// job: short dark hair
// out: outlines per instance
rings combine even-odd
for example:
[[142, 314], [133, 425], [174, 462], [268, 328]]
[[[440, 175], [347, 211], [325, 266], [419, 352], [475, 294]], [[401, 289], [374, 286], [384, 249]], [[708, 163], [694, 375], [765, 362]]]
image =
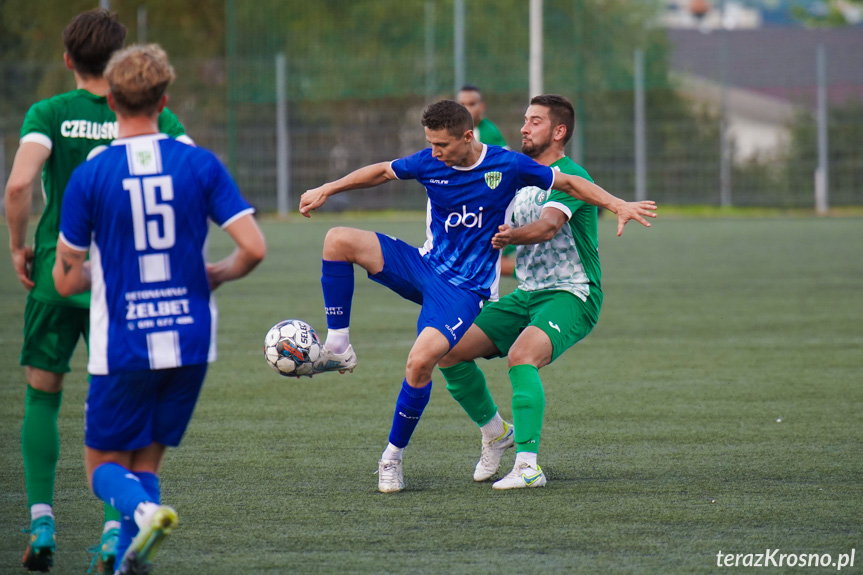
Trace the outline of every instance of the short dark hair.
[[465, 107], [453, 100], [442, 100], [428, 106], [423, 113], [421, 122], [423, 126], [433, 131], [437, 131], [446, 129], [450, 134], [457, 137], [461, 137], [464, 133], [473, 129], [473, 119], [469, 111]]
[[569, 141], [573, 134], [575, 121], [575, 113], [574, 108], [570, 100], [563, 96], [555, 94], [546, 94], [533, 97], [529, 105], [540, 105], [548, 108], [550, 118], [555, 127], [558, 125], [564, 125], [566, 129], [566, 133], [563, 142], [564, 146]]
[[476, 92], [482, 99], [482, 93], [478, 86], [477, 86], [473, 84], [465, 84], [460, 88], [459, 92], [465, 91], [470, 92]]
[[119, 22], [117, 14], [102, 8], [99, 8], [76, 15], [63, 31], [63, 40], [66, 50], [74, 65], [76, 71], [85, 76], [101, 77], [108, 62], [113, 53], [123, 47], [126, 38], [127, 30], [125, 26]]

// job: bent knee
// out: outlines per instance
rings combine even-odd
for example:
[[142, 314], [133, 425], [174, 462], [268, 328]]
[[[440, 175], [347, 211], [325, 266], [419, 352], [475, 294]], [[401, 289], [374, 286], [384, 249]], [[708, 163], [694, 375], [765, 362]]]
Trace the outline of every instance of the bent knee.
[[423, 386], [432, 380], [432, 374], [435, 362], [427, 359], [409, 356], [406, 368], [405, 375], [408, 384], [414, 387]]
[[327, 233], [324, 242], [324, 257], [328, 259], [336, 259], [333, 257], [328, 257], [328, 253], [332, 256], [345, 255], [348, 253], [351, 246], [353, 237], [358, 230], [346, 227], [333, 227]]

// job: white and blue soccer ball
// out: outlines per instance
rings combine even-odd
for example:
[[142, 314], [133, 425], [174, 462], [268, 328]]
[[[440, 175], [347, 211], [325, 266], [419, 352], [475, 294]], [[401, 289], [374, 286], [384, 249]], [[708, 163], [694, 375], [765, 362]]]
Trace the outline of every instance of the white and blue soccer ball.
[[314, 368], [322, 353], [322, 345], [316, 331], [307, 323], [297, 319], [290, 319], [279, 322], [268, 331], [265, 338], [264, 353], [267, 362], [273, 370], [282, 375], [295, 377], [312, 375]]

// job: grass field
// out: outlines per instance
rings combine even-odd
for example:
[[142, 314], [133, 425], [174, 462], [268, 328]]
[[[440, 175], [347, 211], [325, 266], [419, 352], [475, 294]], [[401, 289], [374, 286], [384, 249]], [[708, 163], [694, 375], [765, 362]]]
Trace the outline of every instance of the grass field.
[[[863, 562], [863, 218], [730, 218], [664, 217], [650, 231], [633, 225], [618, 239], [608, 217], [599, 226], [606, 302], [594, 333], [542, 373], [548, 401], [540, 459], [550, 481], [545, 489], [497, 492], [470, 479], [479, 450], [479, 433], [446, 391], [438, 373], [430, 404], [405, 456], [407, 490], [396, 494], [378, 494], [373, 473], [385, 444], [406, 355], [412, 342], [417, 308], [358, 274], [351, 335], [361, 363], [355, 373], [298, 380], [277, 377], [262, 360], [262, 339], [269, 326], [284, 318], [300, 317], [326, 333], [319, 282], [320, 249], [326, 229], [347, 220], [330, 215], [309, 221], [264, 222], [270, 256], [249, 279], [220, 288], [220, 358], [212, 367], [195, 416], [181, 448], [169, 453], [163, 471], [163, 499], [177, 508], [182, 526], [159, 551], [158, 574], [310, 573], [544, 574], [570, 573], [705, 573], [752, 571], [717, 566], [717, 553], [830, 553], [835, 558], [856, 548], [855, 573]], [[25, 294], [14, 277], [6, 248], [0, 254], [0, 482], [0, 573], [17, 573], [28, 520], [19, 442], [24, 396], [23, 371], [17, 364]], [[58, 573], [84, 573], [89, 561], [84, 549], [98, 540], [102, 507], [87, 489], [81, 460], [85, 353], [82, 345], [68, 377], [61, 416], [62, 451], [55, 500], [58, 530]], [[424, 237], [421, 217], [348, 218], [349, 225], [383, 231], [417, 243]], [[510, 389], [503, 360], [481, 362], [503, 415], [510, 418]], [[225, 253], [227, 236], [214, 231], [213, 255]], [[828, 572], [837, 568], [769, 568], [767, 572]]]

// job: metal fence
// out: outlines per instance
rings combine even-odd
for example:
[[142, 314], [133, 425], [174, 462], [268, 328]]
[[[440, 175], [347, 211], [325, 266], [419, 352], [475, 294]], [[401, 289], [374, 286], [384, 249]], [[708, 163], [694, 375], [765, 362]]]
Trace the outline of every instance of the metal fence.
[[[604, 19], [597, 12], [600, 0], [545, 0], [545, 91], [566, 94], [576, 105], [579, 126], [569, 152], [604, 188], [627, 199], [641, 193], [662, 203], [814, 208], [817, 187], [830, 206], [863, 205], [863, 54], [863, 35], [859, 28], [830, 30], [772, 29], [715, 32], [677, 31]], [[198, 143], [215, 151], [232, 171], [245, 195], [261, 210], [295, 209], [301, 192], [372, 162], [394, 159], [426, 146], [419, 118], [424, 105], [441, 97], [453, 97], [457, 74], [483, 88], [489, 118], [497, 124], [511, 147], [519, 148], [521, 122], [528, 100], [528, 3], [513, 3], [507, 12], [489, 0], [466, 3], [462, 27], [468, 31], [461, 56], [452, 32], [459, 27], [453, 8], [460, 2], [409, 0], [398, 2], [254, 3], [254, 9], [227, 0], [227, 55], [194, 61], [172, 54], [178, 77], [169, 104]], [[23, 115], [31, 102], [72, 87], [70, 74], [57, 63], [0, 63], [0, 78], [16, 84], [14, 99], [0, 104], [0, 178], [10, 168]], [[335, 198], [326, 209], [425, 209], [425, 195], [418, 184], [397, 182], [372, 191], [358, 191]], [[350, 22], [342, 29], [312, 10], [327, 10]], [[279, 206], [278, 187], [289, 192], [289, 204]], [[158, 30], [150, 30], [150, 39], [158, 42]], [[815, 184], [819, 165], [825, 177]]]

